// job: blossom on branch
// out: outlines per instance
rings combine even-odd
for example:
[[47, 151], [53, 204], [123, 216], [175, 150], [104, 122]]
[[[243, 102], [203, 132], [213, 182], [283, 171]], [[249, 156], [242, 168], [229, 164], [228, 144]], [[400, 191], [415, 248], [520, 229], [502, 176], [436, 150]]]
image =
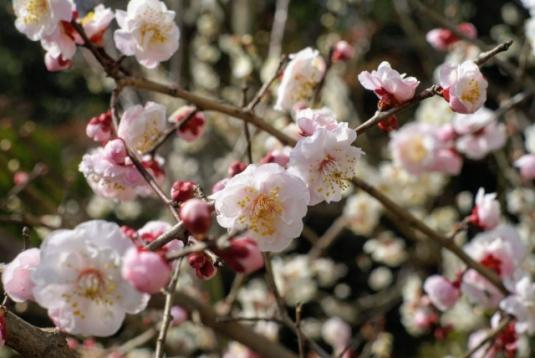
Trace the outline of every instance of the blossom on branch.
[[39, 265], [40, 259], [40, 250], [36, 248], [32, 248], [21, 252], [17, 257], [4, 268], [2, 274], [2, 282], [3, 288], [7, 295], [15, 302], [22, 302], [33, 299], [33, 294], [32, 292], [34, 285], [31, 279], [31, 275], [37, 265]]
[[343, 191], [349, 188], [349, 182], [355, 174], [357, 161], [363, 153], [361, 149], [350, 145], [356, 138], [356, 132], [348, 128], [346, 123], [339, 123], [335, 129], [331, 131], [324, 128], [318, 128], [312, 136], [301, 139], [291, 151], [288, 167], [289, 172], [299, 177], [306, 183], [310, 193], [310, 205], [314, 205], [324, 201], [329, 202], [341, 200]]
[[130, 284], [121, 277], [121, 260], [127, 250], [135, 246], [125, 235], [116, 224], [99, 220], [84, 222], [71, 230], [58, 230], [50, 233], [41, 246], [41, 260], [31, 276], [35, 285], [33, 292], [36, 302], [47, 310], [50, 317], [59, 329], [68, 333], [90, 336], [110, 336], [120, 328], [126, 313], [135, 314], [144, 309], [149, 297], [136, 291]]
[[203, 133], [205, 129], [207, 121], [204, 113], [196, 110], [195, 106], [182, 106], [171, 115], [168, 120], [172, 123], [179, 124], [179, 128], [175, 131], [177, 135], [188, 142], [191, 142], [199, 138]]
[[452, 110], [459, 113], [473, 113], [483, 106], [487, 98], [487, 91], [488, 83], [480, 71], [479, 67], [472, 61], [466, 61], [459, 65], [445, 64], [438, 69], [440, 86], [442, 87], [442, 95], [449, 104]]
[[494, 229], [499, 223], [501, 211], [499, 202], [496, 198], [496, 193], [485, 194], [485, 190], [482, 188], [480, 188], [477, 193], [475, 202], [477, 202], [473, 209], [472, 213], [470, 217], [470, 222], [484, 230]]
[[307, 105], [312, 98], [316, 87], [323, 77], [325, 70], [325, 62], [317, 50], [308, 47], [295, 54], [290, 55], [291, 60], [288, 64], [282, 76], [282, 80], [277, 92], [277, 101], [274, 108], [281, 111], [292, 111], [297, 105]]
[[114, 32], [114, 40], [117, 47], [124, 55], [131, 56], [135, 56], [139, 63], [144, 66], [151, 69], [156, 67], [160, 62], [168, 60], [178, 49], [180, 33], [175, 21], [175, 12], [168, 10], [164, 2], [157, 0], [132, 0], [128, 3], [127, 11], [116, 10], [116, 19], [120, 28]]
[[90, 41], [98, 45], [102, 45], [103, 37], [105, 32], [113, 20], [115, 16], [113, 10], [104, 6], [103, 4], [100, 4], [95, 7], [93, 11], [88, 12], [84, 17], [79, 19], [78, 21], [82, 26], [86, 34]]
[[249, 165], [244, 171], [229, 179], [223, 189], [214, 193], [210, 196], [215, 202], [218, 224], [225, 228], [233, 230], [248, 229], [248, 235], [256, 240], [261, 251], [270, 251], [279, 252], [288, 246], [292, 239], [299, 236], [303, 228], [302, 219], [305, 215], [310, 197], [306, 185], [298, 178], [287, 173], [284, 168], [274, 163], [258, 165]]
[[435, 307], [441, 311], [445, 311], [451, 308], [455, 305], [458, 300], [460, 296], [460, 291], [458, 286], [444, 277], [439, 275], [434, 275], [427, 278], [423, 286], [424, 290], [431, 301]]
[[70, 0], [13, 0], [13, 7], [16, 17], [15, 25], [18, 31], [23, 32], [31, 41], [37, 41], [55, 32], [60, 25], [62, 20], [68, 22], [72, 19], [73, 5]]
[[[426, 38], [427, 42], [437, 49], [443, 51], [449, 49], [453, 44], [457, 43], [461, 39], [449, 29], [445, 28], [437, 28], [430, 31], [426, 34]], [[457, 26], [458, 30], [469, 38], [474, 40], [477, 36], [477, 31], [474, 25], [470, 23], [462, 23]]]
[[527, 154], [522, 156], [514, 162], [515, 167], [519, 168], [521, 176], [525, 179], [527, 180], [531, 180], [535, 179], [535, 154]]
[[500, 308], [506, 312], [514, 316], [516, 320], [516, 328], [519, 333], [528, 333], [531, 335], [535, 334], [535, 312], [533, 308], [535, 305], [535, 283], [533, 283], [529, 276], [524, 276], [515, 283], [513, 293], [500, 302]]
[[163, 105], [149, 101], [144, 106], [138, 105], [133, 106], [127, 109], [123, 114], [117, 130], [118, 136], [124, 140], [129, 147], [141, 153], [144, 153], [152, 149], [166, 129], [166, 109]]

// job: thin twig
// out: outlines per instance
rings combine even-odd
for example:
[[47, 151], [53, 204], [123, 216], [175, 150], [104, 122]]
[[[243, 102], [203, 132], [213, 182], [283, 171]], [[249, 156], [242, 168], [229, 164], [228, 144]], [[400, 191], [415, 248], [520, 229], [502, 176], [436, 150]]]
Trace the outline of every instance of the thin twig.
[[322, 236], [318, 240], [310, 251], [309, 254], [310, 259], [314, 259], [320, 257], [325, 250], [332, 244], [339, 235], [345, 228], [347, 224], [347, 220], [344, 216], [340, 216], [335, 220]]
[[241, 317], [237, 316], [239, 317], [219, 317], [215, 320], [218, 322], [237, 322], [241, 321], [246, 322], [274, 322], [283, 325], [286, 323], [284, 321], [278, 318], [272, 317]]
[[[511, 321], [511, 317], [505, 317], [496, 328], [489, 332], [489, 334], [474, 347], [462, 356], [464, 357], [462, 358], [469, 358], [477, 352], [488, 343], [489, 343], [495, 339], [507, 326]], [[483, 356], [487, 356], [486, 354]], [[492, 343], [491, 346], [492, 348]]]
[[283, 55], [280, 60], [277, 68], [274, 74], [260, 89], [251, 101], [246, 108], [249, 111], [253, 111], [258, 104], [261, 100], [266, 94], [269, 89], [274, 82], [279, 76], [282, 72], [289, 60], [287, 55]]
[[114, 351], [119, 353], [124, 354], [128, 353], [136, 348], [141, 346], [147, 343], [153, 339], [156, 335], [157, 331], [153, 326], [139, 335], [127, 341], [120, 346], [116, 349]]
[[203, 241], [187, 247], [176, 253], [169, 255], [166, 258], [168, 262], [173, 261], [184, 257], [196, 252], [200, 252], [208, 249], [209, 245], [207, 241]]
[[163, 316], [160, 331], [157, 340], [155, 355], [156, 358], [161, 358], [164, 354], [164, 346], [168, 330], [170, 326], [172, 316], [171, 315], [171, 309], [173, 305], [173, 299], [176, 289], [180, 273], [181, 266], [182, 260], [177, 261], [174, 267], [171, 280], [168, 285], [165, 291], [165, 304], [163, 312]]
[[302, 309], [302, 305], [303, 304], [299, 303], [296, 308], [296, 312], [295, 325], [297, 332], [299, 350], [299, 354], [300, 358], [305, 358], [305, 339], [302, 332], [300, 327], [301, 323]]

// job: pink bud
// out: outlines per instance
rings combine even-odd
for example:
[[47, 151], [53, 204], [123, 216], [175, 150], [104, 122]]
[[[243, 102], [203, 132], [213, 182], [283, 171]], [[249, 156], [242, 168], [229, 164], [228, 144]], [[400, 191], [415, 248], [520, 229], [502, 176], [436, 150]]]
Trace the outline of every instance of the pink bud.
[[331, 58], [333, 62], [344, 61], [350, 60], [353, 56], [354, 52], [354, 48], [346, 41], [342, 40], [336, 43], [333, 48], [332, 56]]
[[378, 122], [377, 125], [382, 131], [386, 133], [390, 132], [399, 128], [399, 124], [396, 116], [394, 115], [389, 117]]
[[280, 165], [285, 168], [287, 167], [289, 160], [289, 156], [284, 153], [280, 151], [271, 151], [263, 157], [260, 161], [260, 163], [264, 164], [269, 163], [276, 163]]
[[172, 186], [171, 190], [171, 194], [172, 200], [178, 203], [184, 202], [194, 197], [198, 187], [196, 183], [191, 181], [175, 181]]
[[431, 167], [432, 170], [444, 173], [451, 175], [458, 175], [462, 169], [463, 161], [462, 157], [458, 153], [453, 150], [446, 148], [437, 151], [435, 158], [435, 161]]
[[66, 340], [68, 348], [72, 350], [76, 350], [79, 346], [79, 343], [75, 338], [67, 337]]
[[188, 231], [195, 235], [201, 235], [206, 233], [210, 228], [212, 220], [211, 213], [211, 208], [210, 204], [205, 201], [198, 199], [194, 198], [187, 201], [181, 206], [179, 215]]
[[5, 313], [3, 309], [0, 309], [0, 347], [4, 346], [7, 340], [7, 327], [5, 317]]
[[122, 277], [126, 280], [139, 291], [145, 293], [153, 294], [157, 293], [168, 284], [171, 273], [171, 267], [159, 253], [137, 248], [130, 248], [126, 253], [123, 260], [122, 271]]
[[105, 145], [104, 149], [105, 157], [109, 160], [117, 164], [124, 164], [126, 159], [127, 155], [126, 149], [124, 143], [121, 139], [115, 139], [110, 141]]
[[48, 51], [45, 55], [45, 64], [48, 71], [53, 72], [57, 72], [66, 70], [70, 68], [72, 64], [72, 61], [63, 59], [61, 55], [57, 57], [52, 56]]
[[489, 230], [495, 228], [499, 224], [500, 220], [501, 210], [500, 205], [496, 197], [496, 193], [486, 194], [484, 189], [480, 188], [477, 193], [474, 207], [471, 214], [470, 218], [470, 222], [475, 225], [484, 230]]
[[257, 243], [254, 239], [247, 237], [235, 238], [230, 242], [230, 246], [218, 253], [229, 266], [234, 270], [240, 273], [251, 273], [261, 268], [264, 264], [263, 257]]
[[13, 178], [14, 184], [18, 186], [23, 185], [27, 183], [30, 177], [29, 173], [22, 171], [18, 171], [14, 174]]
[[434, 275], [427, 278], [425, 282], [423, 287], [429, 298], [435, 307], [441, 311], [445, 311], [453, 307], [456, 303], [460, 296], [460, 290], [454, 286], [453, 283], [448, 280], [442, 276], [438, 275]]
[[5, 291], [12, 300], [16, 302], [22, 302], [33, 299], [33, 295], [32, 292], [34, 285], [31, 279], [31, 275], [33, 271], [40, 263], [40, 250], [36, 248], [32, 248], [21, 252], [12, 262], [7, 265], [2, 273], [2, 283]]
[[112, 130], [112, 117], [111, 110], [103, 113], [98, 116], [91, 118], [86, 128], [86, 135], [90, 138], [96, 141], [101, 142], [107, 142], [111, 138]]
[[225, 188], [226, 185], [229, 179], [227, 178], [225, 178], [215, 183], [212, 187], [212, 193], [215, 193]]
[[228, 175], [229, 177], [233, 177], [238, 174], [245, 170], [247, 166], [245, 163], [239, 161], [235, 161], [229, 166], [228, 171]]
[[210, 256], [209, 256], [203, 252], [198, 252], [188, 255], [188, 261], [191, 267], [195, 269], [196, 275], [199, 279], [207, 280], [213, 277], [217, 273], [217, 269], [214, 265], [212, 260]]
[[531, 180], [535, 179], [535, 154], [526, 154], [521, 157], [515, 161], [514, 165], [519, 168], [521, 176], [526, 180]]
[[177, 326], [184, 322], [188, 319], [188, 312], [181, 307], [182, 306], [174, 305], [176, 306], [172, 306], [170, 313], [172, 317], [172, 319], [171, 323], [173, 326]]
[[[196, 110], [195, 106], [183, 106], [176, 111], [170, 116], [169, 120], [170, 122], [179, 123], [186, 121], [186, 122], [180, 125], [176, 132], [178, 136], [189, 142], [193, 141], [200, 137], [204, 131], [206, 124], [206, 119], [204, 113]], [[191, 114], [196, 111], [193, 115]]]

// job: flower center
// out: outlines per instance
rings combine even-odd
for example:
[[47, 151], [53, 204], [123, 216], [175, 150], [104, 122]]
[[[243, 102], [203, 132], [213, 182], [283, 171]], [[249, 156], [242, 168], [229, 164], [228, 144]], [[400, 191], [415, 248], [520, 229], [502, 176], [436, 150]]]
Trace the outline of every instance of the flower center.
[[157, 23], [145, 22], [142, 26], [140, 31], [143, 44], [147, 35], [151, 36], [150, 39], [151, 44], [157, 43], [155, 44], [164, 44], [167, 40], [166, 29], [161, 25]]
[[23, 19], [24, 24], [28, 25], [38, 22], [42, 15], [48, 11], [48, 5], [47, 0], [30, 0], [27, 4], [26, 9], [26, 13]]
[[89, 11], [80, 21], [80, 23], [84, 26], [88, 24], [94, 20], [95, 18], [95, 12], [93, 11]]
[[272, 189], [266, 193], [258, 193], [256, 189], [250, 187], [245, 189], [247, 193], [243, 199], [239, 201], [238, 205], [248, 213], [240, 217], [240, 222], [247, 224], [250, 230], [257, 233], [262, 236], [270, 236], [276, 233], [277, 230], [276, 225], [279, 217], [283, 212], [283, 208], [279, 196], [280, 189], [277, 187]]
[[476, 103], [480, 96], [480, 89], [478, 84], [476, 80], [472, 79], [468, 81], [468, 83], [463, 90], [461, 95], [460, 97], [463, 102], [468, 102], [473, 104]]
[[82, 270], [77, 279], [77, 286], [78, 294], [82, 296], [91, 300], [98, 299], [103, 293], [106, 287], [105, 281], [100, 271], [92, 268]]
[[501, 274], [502, 268], [502, 261], [494, 255], [492, 254], [488, 254], [479, 262], [483, 265], [497, 273], [499, 275]]
[[423, 161], [427, 155], [428, 151], [421, 136], [415, 136], [412, 140], [406, 147], [404, 151], [407, 156], [411, 162], [419, 163]]

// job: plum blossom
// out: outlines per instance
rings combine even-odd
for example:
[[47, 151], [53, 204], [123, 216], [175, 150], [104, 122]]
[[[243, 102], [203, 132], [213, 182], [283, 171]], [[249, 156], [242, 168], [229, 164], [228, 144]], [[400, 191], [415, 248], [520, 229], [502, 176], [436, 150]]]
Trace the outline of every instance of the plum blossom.
[[156, 67], [161, 61], [166, 61], [177, 51], [178, 47], [180, 34], [177, 26], [174, 20], [176, 12], [168, 10], [164, 2], [157, 0], [132, 0], [128, 3], [127, 11], [116, 10], [116, 19], [120, 28], [114, 32], [114, 40], [117, 47], [124, 55], [131, 56], [135, 56], [139, 63], [146, 67], [151, 69]]
[[517, 159], [514, 163], [515, 167], [518, 167], [520, 171], [521, 176], [525, 179], [527, 180], [531, 180], [535, 179], [535, 154], [526, 154]]
[[210, 196], [214, 200], [218, 224], [225, 228], [234, 230], [249, 229], [248, 235], [256, 240], [261, 251], [270, 251], [279, 252], [288, 246], [292, 239], [299, 236], [303, 228], [302, 218], [305, 216], [310, 198], [306, 185], [298, 178], [289, 174], [280, 165], [273, 163], [257, 165], [249, 165], [244, 171], [229, 179], [223, 189]]
[[195, 270], [195, 274], [199, 279], [206, 280], [210, 279], [216, 275], [218, 270], [213, 261], [211, 257], [207, 254], [203, 252], [196, 252], [188, 255], [188, 262], [191, 267]]
[[334, 113], [330, 108], [324, 107], [320, 109], [307, 108], [296, 111], [295, 118], [297, 125], [299, 128], [301, 137], [305, 137], [312, 136], [318, 128], [324, 128], [330, 131], [336, 131], [339, 127]]
[[95, 149], [89, 153], [84, 155], [79, 166], [79, 171], [83, 173], [88, 183], [95, 193], [103, 197], [108, 198], [122, 200], [133, 200], [138, 193], [137, 189], [145, 184], [144, 180], [135, 167], [126, 156], [126, 153], [123, 147], [123, 155], [116, 151], [123, 144], [119, 139], [108, 142], [104, 148], [100, 147]]
[[69, 22], [72, 19], [73, 5], [70, 0], [13, 0], [13, 7], [16, 17], [15, 25], [18, 30], [27, 36], [30, 40], [35, 41], [39, 40], [45, 36], [51, 35], [58, 27], [61, 21]]
[[339, 123], [340, 128], [330, 132], [324, 128], [318, 128], [312, 136], [301, 139], [291, 151], [288, 167], [290, 173], [299, 177], [306, 183], [310, 193], [310, 205], [314, 205], [323, 201], [330, 202], [341, 200], [343, 191], [349, 188], [349, 181], [355, 174], [357, 161], [363, 153], [361, 149], [350, 145], [356, 138], [356, 132], [348, 128], [346, 123]]
[[485, 230], [493, 229], [499, 224], [501, 211], [499, 203], [496, 198], [496, 193], [485, 194], [485, 190], [482, 188], [480, 188], [477, 193], [475, 201], [475, 206], [470, 217], [471, 222], [477, 226]]
[[[526, 247], [513, 227], [506, 225], [499, 225], [495, 229], [476, 235], [464, 248], [468, 255], [488, 268], [492, 270], [508, 283], [511, 280], [523, 262], [526, 255]], [[493, 285], [473, 269], [469, 269], [462, 277], [462, 281], [461, 290], [466, 294], [470, 301], [486, 307], [496, 307], [502, 297], [501, 292]]]
[[486, 108], [482, 108], [475, 113], [466, 115], [458, 114], [453, 118], [452, 123], [453, 128], [457, 136], [455, 143], [456, 149], [467, 156], [468, 158], [476, 160], [481, 159], [491, 152], [503, 147], [506, 141], [506, 130], [505, 125], [497, 122], [495, 115], [492, 111]]
[[100, 4], [95, 7], [93, 11], [88, 12], [84, 17], [78, 20], [78, 21], [83, 27], [86, 34], [90, 41], [98, 45], [102, 44], [103, 36], [110, 24], [113, 20], [115, 16], [113, 10], [104, 6], [103, 4]]
[[[443, 51], [448, 49], [452, 45], [460, 40], [450, 29], [444, 28], [437, 28], [430, 31], [426, 34], [426, 41], [430, 44], [435, 48]], [[473, 24], [469, 23], [462, 23], [457, 26], [458, 30], [471, 39], [475, 39], [477, 36], [477, 31]]]
[[343, 214], [349, 229], [350, 229], [355, 233], [359, 235], [367, 235], [371, 234], [377, 225], [382, 212], [382, 205], [369, 195], [363, 192], [356, 193], [358, 194], [353, 195], [347, 199]]
[[166, 129], [166, 110], [163, 105], [148, 101], [144, 107], [140, 105], [136, 105], [129, 108], [124, 112], [118, 127], [118, 136], [124, 140], [129, 147], [141, 153], [143, 153], [151, 149]]
[[460, 296], [460, 291], [458, 287], [453, 283], [444, 277], [439, 275], [434, 275], [427, 278], [423, 285], [424, 290], [435, 307], [441, 311], [445, 311], [451, 308], [455, 305], [458, 300]]
[[322, 327], [321, 334], [322, 332], [322, 338], [333, 347], [336, 351], [341, 352], [348, 344], [351, 338], [351, 327], [345, 322], [341, 319], [337, 317], [332, 317], [325, 322]]
[[126, 313], [135, 314], [145, 308], [149, 297], [136, 291], [130, 284], [121, 277], [121, 265], [123, 254], [135, 245], [122, 232], [116, 224], [99, 220], [84, 222], [71, 230], [58, 230], [50, 233], [41, 246], [41, 261], [32, 274], [32, 279], [35, 285], [33, 292], [36, 302], [47, 310], [50, 317], [59, 329], [68, 333], [90, 336], [110, 336], [120, 328]]
[[400, 130], [393, 133], [389, 144], [390, 149], [395, 164], [413, 175], [421, 175], [426, 172], [434, 171], [443, 172], [448, 174], [455, 175], [459, 173], [462, 166], [462, 160], [459, 155], [449, 148], [447, 143], [441, 140], [439, 136], [438, 127], [426, 123], [412, 122], [402, 127]]
[[171, 266], [160, 253], [151, 251], [141, 248], [132, 247], [128, 249], [123, 259], [123, 263], [121, 271], [122, 277], [139, 291], [144, 293], [153, 294], [157, 293], [167, 285], [171, 276]]
[[443, 96], [450, 106], [453, 111], [460, 113], [473, 113], [483, 106], [487, 98], [487, 91], [488, 83], [481, 73], [478, 66], [472, 61], [466, 61], [459, 65], [445, 64], [439, 68], [439, 80]]
[[531, 335], [535, 334], [535, 310], [532, 308], [535, 307], [535, 283], [533, 283], [529, 276], [524, 276], [515, 283], [513, 293], [500, 302], [500, 308], [512, 315], [516, 318], [516, 330], [520, 333], [527, 333]]
[[353, 47], [348, 42], [344, 40], [341, 40], [336, 42], [332, 48], [332, 51], [331, 58], [333, 62], [346, 61], [350, 60], [353, 56], [355, 51]]
[[[379, 234], [377, 238], [368, 240], [364, 244], [363, 250], [371, 256], [374, 261], [382, 263], [392, 267], [398, 266], [407, 259], [407, 254], [404, 241], [394, 237], [391, 232], [386, 232]], [[370, 196], [370, 200], [373, 200]]]
[[112, 138], [112, 115], [110, 110], [101, 114], [90, 119], [86, 127], [86, 135], [90, 138], [94, 140], [103, 143], [105, 143]]
[[401, 74], [397, 71], [391, 68], [389, 62], [384, 61], [379, 65], [378, 69], [371, 72], [363, 71], [358, 75], [358, 79], [362, 86], [366, 89], [374, 91], [378, 97], [386, 101], [394, 101], [393, 105], [405, 102], [414, 97], [415, 91], [420, 82], [414, 77], [406, 77], [406, 74]]
[[72, 65], [72, 61], [63, 59], [61, 55], [57, 57], [55, 57], [48, 52], [45, 55], [45, 59], [44, 59], [47, 70], [51, 72], [58, 72], [63, 71], [69, 69]]
[[34, 285], [31, 279], [31, 275], [37, 265], [39, 265], [40, 259], [40, 250], [36, 248], [32, 248], [21, 252], [13, 261], [6, 265], [2, 273], [2, 281], [3, 289], [12, 300], [16, 302], [23, 302], [27, 300], [32, 300], [33, 296], [32, 292]]
[[[204, 113], [197, 110], [195, 106], [182, 106], [173, 113], [169, 118], [169, 122], [177, 124], [180, 124], [176, 132], [177, 136], [178, 136], [187, 141], [191, 142], [199, 138], [203, 133], [205, 129], [207, 121]], [[183, 123], [181, 122], [187, 121], [187, 122]]]
[[311, 99], [314, 93], [315, 88], [320, 81], [325, 71], [325, 62], [317, 50], [308, 47], [294, 54], [290, 55], [290, 60], [283, 74], [281, 83], [277, 92], [277, 101], [274, 108], [281, 111], [291, 111], [297, 105], [306, 105]]

